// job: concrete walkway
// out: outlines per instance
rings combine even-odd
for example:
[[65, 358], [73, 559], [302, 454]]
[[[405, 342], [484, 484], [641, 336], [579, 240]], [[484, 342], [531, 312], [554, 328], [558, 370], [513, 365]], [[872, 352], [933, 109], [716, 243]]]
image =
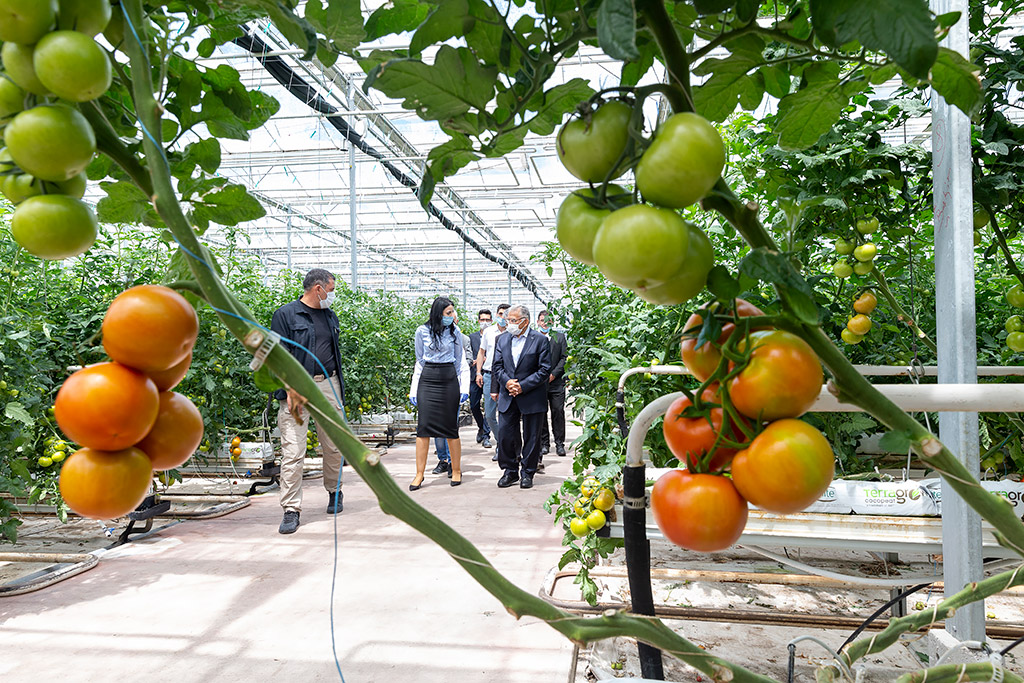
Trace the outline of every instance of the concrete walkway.
[[[0, 682], [111, 681], [270, 681], [299, 682], [340, 680], [333, 662], [329, 615], [334, 542], [332, 518], [325, 514], [326, 495], [319, 480], [306, 479], [301, 527], [294, 536], [277, 534], [281, 513], [276, 492], [254, 498], [252, 506], [218, 519], [185, 522], [107, 554], [95, 569], [38, 592], [0, 600]], [[345, 680], [350, 683], [421, 682], [467, 683], [565, 681], [570, 667], [571, 643], [544, 624], [532, 619], [515, 620], [442, 551], [406, 525], [382, 513], [365, 483], [346, 469], [344, 512], [338, 518], [338, 561], [334, 607], [336, 648]], [[452, 489], [446, 477], [427, 474], [426, 486], [410, 495], [475, 543], [500, 571], [525, 590], [535, 593], [560, 556], [562, 532], [540, 505], [571, 471], [571, 458], [546, 457], [547, 474], [537, 476], [533, 490], [496, 488], [500, 472], [487, 451], [473, 443], [474, 428], [463, 429], [464, 485]], [[413, 446], [407, 443], [392, 448], [382, 462], [403, 486], [413, 479]]]

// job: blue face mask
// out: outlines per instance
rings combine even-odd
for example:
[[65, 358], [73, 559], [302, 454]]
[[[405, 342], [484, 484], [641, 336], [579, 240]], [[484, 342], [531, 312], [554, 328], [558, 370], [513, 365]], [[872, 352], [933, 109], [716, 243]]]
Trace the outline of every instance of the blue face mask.
[[507, 323], [504, 318], [499, 318], [497, 322], [499, 328], [500, 328], [504, 329], [507, 325]]
[[454, 316], [442, 316], [442, 323], [444, 327], [449, 327], [453, 324], [454, 320]]

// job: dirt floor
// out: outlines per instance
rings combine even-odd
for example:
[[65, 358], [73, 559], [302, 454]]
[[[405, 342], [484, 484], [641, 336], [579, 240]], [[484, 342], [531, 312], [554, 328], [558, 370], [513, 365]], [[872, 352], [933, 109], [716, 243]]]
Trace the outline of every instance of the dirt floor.
[[[276, 491], [254, 497], [250, 506], [214, 520], [157, 520], [158, 531], [118, 548], [103, 550], [124, 527], [80, 519], [63, 526], [49, 517], [28, 517], [15, 551], [97, 552], [101, 560], [96, 568], [37, 592], [0, 599], [0, 682], [66, 681], [339, 681], [331, 645], [349, 682], [581, 682], [640, 675], [635, 644], [621, 638], [575, 653], [571, 643], [536, 619], [515, 620], [442, 551], [407, 526], [381, 512], [368, 488], [353, 475], [345, 479], [345, 511], [338, 517], [333, 632], [329, 614], [335, 546], [334, 519], [323, 512], [327, 496], [319, 479], [305, 479], [302, 524], [294, 536], [277, 534], [281, 514]], [[473, 429], [465, 429], [465, 484], [453, 489], [445, 477], [431, 476], [414, 497], [466, 536], [512, 581], [529, 592], [539, 592], [561, 555], [561, 533], [540, 505], [571, 471], [571, 458], [546, 457], [548, 468], [531, 491], [495, 488], [500, 474], [488, 451], [472, 444]], [[885, 602], [889, 592], [694, 582], [669, 578], [655, 582], [655, 601], [671, 605], [739, 610], [780, 610], [865, 616]], [[784, 681], [788, 663], [786, 642], [810, 632], [838, 648], [850, 631], [691, 621], [667, 622], [708, 651]], [[654, 567], [781, 571], [778, 564], [739, 549], [708, 557], [653, 544]], [[888, 680], [920, 666], [924, 646], [917, 636], [868, 661], [868, 680]], [[886, 567], [867, 554], [804, 553], [801, 559], [828, 567], [871, 572], [932, 571], [925, 557], [914, 566]], [[409, 443], [393, 446], [382, 462], [403, 486], [413, 475], [413, 448]], [[829, 657], [821, 647], [806, 641], [797, 648], [797, 681], [812, 681], [814, 668]], [[989, 602], [985, 609], [995, 621], [1024, 623], [1024, 599], [1013, 596]], [[248, 480], [192, 480], [185, 489], [221, 494], [248, 488]], [[602, 601], [629, 601], [624, 579], [600, 579]], [[699, 681], [703, 677], [679, 662], [667, 661], [666, 680]], [[41, 565], [0, 564], [0, 583], [38, 571]], [[928, 607], [941, 597], [934, 592], [910, 598], [910, 609]], [[576, 598], [569, 578], [560, 584], [558, 596]], [[621, 550], [609, 564], [621, 565]]]

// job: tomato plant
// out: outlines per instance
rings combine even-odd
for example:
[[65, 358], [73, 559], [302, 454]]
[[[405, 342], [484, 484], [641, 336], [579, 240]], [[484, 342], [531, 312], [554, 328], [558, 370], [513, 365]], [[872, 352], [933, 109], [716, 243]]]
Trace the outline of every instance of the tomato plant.
[[723, 476], [707, 474], [696, 474], [683, 470], [673, 470], [661, 476], [655, 483], [651, 493], [651, 511], [658, 526], [667, 539], [683, 548], [703, 552], [711, 552], [725, 549], [737, 541], [745, 528], [748, 515], [747, 502], [737, 491], [731, 480]]
[[820, 498], [833, 480], [835, 458], [828, 440], [816, 429], [805, 422], [794, 419], [782, 419], [771, 423], [753, 439], [747, 448], [737, 453], [732, 462], [732, 479], [740, 494], [753, 505], [772, 512], [789, 513], [801, 511]]
[[823, 372], [821, 364], [811, 347], [802, 339], [791, 333], [779, 330], [754, 331], [738, 348], [750, 348], [749, 359], [741, 371], [728, 383], [727, 390], [736, 409], [745, 416], [761, 420], [773, 420], [801, 415], [809, 409], [820, 393], [823, 381]]

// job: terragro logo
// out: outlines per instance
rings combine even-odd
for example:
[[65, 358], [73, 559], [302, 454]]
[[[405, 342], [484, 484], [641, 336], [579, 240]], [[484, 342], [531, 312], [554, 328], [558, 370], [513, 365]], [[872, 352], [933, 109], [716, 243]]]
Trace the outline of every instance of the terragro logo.
[[916, 488], [874, 489], [864, 489], [864, 496], [869, 499], [880, 499], [876, 502], [881, 503], [885, 500], [892, 500], [899, 504], [906, 503], [909, 499], [911, 501], [920, 499], [922, 495], [920, 489]]

